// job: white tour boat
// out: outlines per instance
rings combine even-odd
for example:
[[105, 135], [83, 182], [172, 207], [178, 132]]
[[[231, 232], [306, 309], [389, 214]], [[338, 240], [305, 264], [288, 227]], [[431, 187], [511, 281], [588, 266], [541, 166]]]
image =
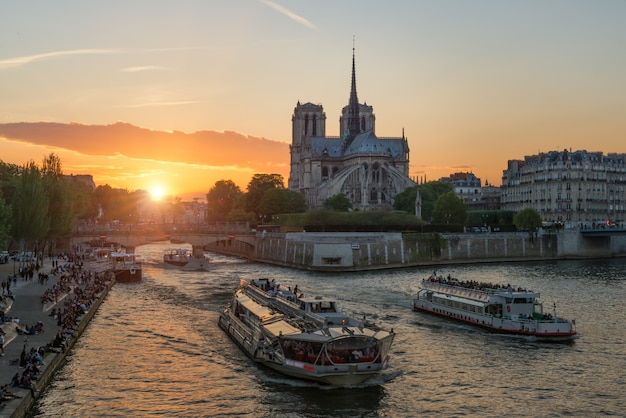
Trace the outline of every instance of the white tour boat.
[[350, 317], [340, 312], [337, 301], [321, 297], [296, 297], [297, 290], [284, 290], [265, 279], [242, 282], [229, 306], [224, 309], [219, 318], [219, 325], [252, 359], [288, 376], [334, 385], [353, 385], [361, 383], [370, 377], [379, 373], [387, 366], [390, 349], [395, 335], [393, 331], [386, 331], [367, 325], [362, 321]]
[[538, 301], [539, 293], [519, 288], [474, 282], [462, 282], [453, 278], [431, 276], [422, 282], [413, 303], [414, 310], [426, 312], [478, 326], [495, 333], [511, 334], [534, 337], [539, 340], [548, 341], [569, 341], [576, 337], [575, 321], [558, 317], [556, 313], [556, 305], [554, 305], [552, 313], [544, 313], [542, 304]]
[[194, 257], [191, 250], [184, 248], [175, 248], [171, 249], [166, 249], [163, 256], [163, 262], [167, 265], [188, 270], [204, 271], [208, 267], [209, 259], [203, 256], [198, 257]]

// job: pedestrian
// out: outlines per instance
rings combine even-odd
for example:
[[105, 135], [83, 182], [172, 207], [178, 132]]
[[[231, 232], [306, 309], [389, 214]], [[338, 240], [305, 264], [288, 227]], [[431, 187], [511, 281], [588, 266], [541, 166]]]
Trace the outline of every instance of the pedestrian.
[[0, 356], [5, 356], [4, 347], [5, 340], [5, 336], [4, 331], [0, 331]]

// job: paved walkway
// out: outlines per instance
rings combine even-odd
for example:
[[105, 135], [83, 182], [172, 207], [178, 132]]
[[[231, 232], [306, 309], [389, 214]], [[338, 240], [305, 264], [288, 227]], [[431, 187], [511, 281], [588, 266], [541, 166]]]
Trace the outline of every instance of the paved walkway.
[[[7, 405], [0, 410], [0, 417], [10, 417], [18, 407], [20, 403], [30, 396], [29, 390], [10, 386], [11, 380], [14, 375], [23, 371], [19, 366], [20, 355], [25, 346], [28, 351], [32, 346], [36, 349], [49, 343], [53, 340], [59, 328], [54, 318], [49, 315], [52, 308], [58, 305], [62, 308], [62, 303], [42, 305], [41, 298], [44, 292], [58, 282], [60, 278], [51, 274], [51, 260], [47, 259], [44, 263], [44, 267], [40, 271], [50, 275], [47, 284], [39, 284], [37, 274], [35, 274], [32, 280], [25, 280], [18, 277], [16, 284], [11, 283], [11, 289], [16, 300], [5, 299], [9, 306], [5, 316], [19, 318], [19, 326], [34, 324], [41, 320], [44, 332], [34, 335], [19, 335], [15, 329], [17, 324], [13, 322], [2, 323], [1, 327], [5, 334], [5, 355], [0, 357], [0, 385], [9, 384], [9, 391], [23, 398], [3, 401]], [[8, 264], [0, 264], [0, 282], [6, 280], [8, 275], [13, 273], [14, 266], [11, 259]], [[37, 381], [34, 385], [37, 389]], [[61, 296], [58, 302], [62, 301]], [[18, 267], [16, 262], [16, 271]]]

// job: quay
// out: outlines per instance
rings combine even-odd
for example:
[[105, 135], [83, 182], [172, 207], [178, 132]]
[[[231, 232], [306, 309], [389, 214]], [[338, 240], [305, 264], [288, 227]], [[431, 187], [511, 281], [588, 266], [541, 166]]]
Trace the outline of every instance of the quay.
[[[39, 271], [50, 276], [46, 284], [40, 284], [36, 272], [33, 278], [28, 280], [18, 277], [16, 283], [10, 285], [15, 300], [4, 297], [6, 317], [19, 318], [19, 326], [32, 325], [42, 321], [44, 332], [32, 335], [19, 334], [16, 330], [17, 322], [2, 322], [1, 327], [5, 335], [4, 351], [5, 355], [0, 357], [0, 385], [8, 384], [8, 391], [21, 397], [2, 401], [5, 405], [0, 411], [0, 418], [19, 418], [28, 416], [36, 401], [52, 380], [55, 374], [65, 363], [66, 357], [87, 326], [115, 282], [107, 282], [103, 291], [98, 294], [96, 300], [89, 308], [88, 312], [80, 316], [73, 335], [66, 340], [64, 349], [60, 352], [47, 352], [44, 357], [44, 364], [39, 367], [40, 371], [34, 384], [35, 394], [34, 399], [29, 389], [11, 386], [12, 377], [17, 373], [21, 375], [24, 370], [19, 364], [22, 351], [45, 346], [53, 341], [59, 329], [57, 322], [50, 314], [55, 307], [57, 310], [66, 308], [64, 303], [66, 298], [73, 296], [73, 293], [60, 294], [56, 302], [42, 303], [44, 292], [60, 281], [61, 275], [51, 275], [52, 264], [50, 259], [46, 259]], [[14, 273], [15, 266], [10, 259], [8, 264], [0, 264], [0, 281], [4, 281]], [[60, 260], [60, 265], [66, 264]]]

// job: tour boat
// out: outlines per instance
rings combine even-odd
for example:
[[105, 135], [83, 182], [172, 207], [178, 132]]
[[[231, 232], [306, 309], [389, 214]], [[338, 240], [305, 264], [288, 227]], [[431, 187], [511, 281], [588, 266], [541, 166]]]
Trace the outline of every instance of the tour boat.
[[242, 281], [231, 302], [220, 314], [219, 325], [251, 359], [286, 375], [331, 385], [356, 385], [381, 372], [388, 364], [390, 349], [395, 335], [393, 329], [386, 331], [341, 313], [336, 300], [323, 297], [306, 297], [297, 295], [298, 291], [285, 290], [266, 279]]
[[141, 258], [138, 254], [119, 252], [111, 252], [109, 256], [109, 268], [115, 275], [115, 281], [124, 283], [141, 281], [142, 277], [142, 269]]
[[555, 304], [552, 313], [544, 313], [542, 304], [538, 301], [539, 293], [519, 288], [472, 281], [464, 282], [451, 278], [438, 277], [433, 275], [423, 281], [413, 303], [414, 310], [426, 312], [481, 327], [491, 332], [527, 336], [543, 341], [569, 341], [576, 337], [575, 320], [569, 320], [557, 316]]
[[205, 270], [209, 262], [208, 258], [203, 256], [199, 257], [194, 257], [191, 250], [183, 248], [166, 249], [163, 258], [164, 263], [167, 265], [180, 268], [187, 270], [195, 270], [200, 271]]
[[192, 258], [192, 254], [189, 250], [182, 248], [178, 248], [174, 249], [166, 249], [163, 258], [164, 263], [174, 266], [181, 267], [187, 265]]

